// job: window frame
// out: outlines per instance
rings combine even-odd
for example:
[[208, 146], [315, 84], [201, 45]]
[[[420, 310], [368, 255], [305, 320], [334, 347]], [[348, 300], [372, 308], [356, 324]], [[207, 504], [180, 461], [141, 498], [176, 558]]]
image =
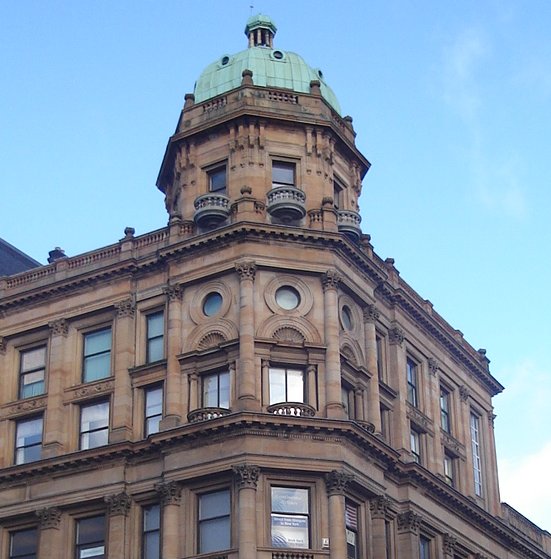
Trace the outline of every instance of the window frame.
[[[142, 506], [141, 539], [141, 559], [161, 559], [162, 545], [162, 506], [158, 503], [154, 503]], [[147, 521], [146, 510], [158, 509], [158, 527], [148, 528]], [[154, 553], [156, 554], [152, 556], [148, 553], [147, 540], [152, 534], [158, 534], [158, 546]]]
[[[157, 309], [146, 314], [145, 317], [146, 343], [146, 364], [156, 363], [163, 360], [165, 357], [165, 314], [164, 309]], [[151, 329], [150, 320], [160, 316], [162, 320], [162, 326], [160, 334], [151, 335]], [[151, 358], [151, 345], [159, 340], [161, 341], [161, 356], [155, 359]]]
[[[214, 553], [231, 549], [232, 541], [232, 492], [230, 487], [219, 487], [197, 493], [197, 553]], [[217, 549], [211, 548], [205, 549], [203, 545], [203, 541], [202, 537], [203, 533], [202, 528], [214, 522], [218, 522], [223, 519], [227, 519], [227, 541], [228, 547]], [[227, 513], [203, 518], [201, 511], [202, 498], [210, 495], [227, 493]]]
[[[312, 488], [306, 485], [285, 483], [286, 482], [275, 482], [270, 484], [269, 498], [270, 500], [269, 508], [270, 512], [269, 530], [270, 538], [270, 544], [272, 548], [281, 549], [311, 549], [312, 537]], [[297, 519], [302, 518], [306, 518], [306, 546], [296, 546], [274, 545], [274, 515]], [[306, 491], [307, 513], [302, 512], [284, 511], [278, 510], [274, 511], [274, 489]]]
[[[82, 333], [82, 383], [89, 383], [108, 378], [112, 376], [113, 336], [113, 330], [112, 325], [107, 325], [88, 330]], [[107, 372], [104, 376], [99, 376], [95, 378], [87, 378], [87, 361], [102, 355], [109, 355], [109, 364]], [[103, 332], [109, 332], [109, 349], [89, 354], [86, 353], [86, 341], [88, 337], [102, 333]]]
[[[305, 368], [294, 365], [280, 365], [270, 364], [268, 370], [269, 401], [269, 405], [272, 405], [284, 403], [307, 403], [307, 380]], [[295, 372], [300, 372], [302, 380], [302, 398], [298, 400], [289, 400], [289, 384], [288, 380], [290, 371]], [[272, 374], [275, 374], [275, 370], [283, 370], [285, 377], [285, 385], [284, 390], [285, 396], [285, 400], [276, 400], [272, 397], [274, 392], [272, 388], [274, 384], [272, 381]]]
[[[103, 399], [82, 403], [79, 406], [79, 450], [88, 450], [109, 444], [109, 439], [111, 415], [110, 404], [111, 406], [110, 398], [106, 399]], [[94, 429], [83, 430], [83, 411], [97, 405], [101, 405], [102, 403], [107, 405], [107, 419], [105, 427]], [[92, 446], [89, 445], [84, 448], [83, 441], [84, 435], [89, 435], [92, 433], [96, 433], [102, 431], [106, 431], [106, 443]]]
[[[164, 388], [163, 383], [155, 383], [157, 384], [148, 385], [143, 387], [144, 422], [144, 436], [147, 437], [152, 434], [160, 432], [159, 426], [157, 423], [157, 430], [150, 430], [149, 423], [152, 419], [159, 418], [158, 423], [162, 420], [164, 409]], [[161, 410], [160, 413], [156, 413], [148, 414], [148, 395], [149, 395], [160, 390], [160, 406]]]
[[[38, 554], [39, 546], [39, 529], [35, 526], [31, 526], [33, 527], [23, 528], [9, 531], [8, 554], [8, 559], [36, 559]], [[25, 533], [29, 533], [34, 531], [34, 552], [32, 549], [29, 554], [28, 550], [24, 550], [24, 553], [18, 551], [17, 554], [14, 554], [14, 536]]]
[[423, 463], [422, 438], [421, 440], [422, 435], [414, 426], [410, 426], [410, 449], [413, 460], [416, 464], [422, 465]]
[[[16, 421], [15, 430], [14, 460], [14, 464], [19, 465], [27, 464], [35, 462], [42, 458], [42, 450], [44, 431], [44, 419], [43, 415], [36, 415], [31, 417], [21, 418]], [[34, 422], [40, 420], [40, 438], [39, 442], [35, 442], [32, 444], [27, 444], [19, 445], [18, 441], [20, 437], [19, 430], [22, 425]], [[19, 461], [19, 453], [21, 450], [24, 458], [27, 449], [31, 449], [36, 447], [39, 447], [40, 452], [38, 457], [33, 459], [28, 460], [24, 459]], [[38, 433], [33, 433], [33, 436], [37, 436]]]
[[[223, 369], [211, 371], [201, 374], [201, 393], [200, 402], [201, 408], [211, 407], [225, 409], [230, 409], [231, 397], [231, 378], [229, 369]], [[208, 378], [216, 378], [216, 400], [217, 405], [207, 405], [206, 399], [205, 382]], [[221, 396], [221, 387], [220, 380], [222, 376], [226, 378], [227, 384], [227, 401], [222, 401]], [[227, 402], [227, 406], [220, 405]]]
[[345, 187], [342, 181], [334, 177], [333, 180], [333, 201], [335, 210], [340, 210], [344, 208], [344, 197]]
[[[298, 162], [294, 160], [283, 158], [275, 157], [271, 159], [271, 176], [272, 188], [297, 188]], [[274, 169], [278, 169], [282, 170], [286, 168], [288, 170], [292, 170], [293, 177], [291, 182], [285, 181], [275, 181]]]
[[[207, 178], [207, 188], [209, 193], [215, 194], [226, 195], [228, 190], [228, 168], [227, 161], [222, 161], [212, 165], [205, 169], [206, 174]], [[217, 176], [221, 176], [223, 171], [224, 177], [224, 183], [223, 187], [217, 187], [213, 188], [214, 184], [213, 178]]]
[[444, 451], [443, 459], [443, 463], [444, 477], [447, 484], [451, 487], [455, 488], [457, 483], [457, 465], [456, 458], [446, 451]]
[[[360, 544], [362, 540], [360, 536], [360, 508], [357, 503], [348, 498], [345, 498], [345, 535], [346, 539], [347, 555], [346, 559], [359, 559], [361, 548]], [[354, 509], [355, 519], [355, 527], [352, 522], [348, 513], [352, 508]], [[353, 539], [349, 536], [349, 532], [355, 536], [353, 544], [349, 539]], [[350, 553], [352, 545], [354, 550], [353, 554]]]
[[481, 449], [482, 443], [481, 439], [480, 416], [471, 410], [469, 424], [471, 439], [472, 469], [473, 475], [473, 488], [476, 496], [483, 498], [483, 483], [482, 454]]
[[412, 406], [418, 409], [419, 407], [419, 377], [418, 372], [419, 366], [417, 362], [408, 356], [406, 359], [406, 374], [407, 390], [406, 399]]
[[[74, 554], [75, 559], [83, 559], [88, 558], [92, 559], [96, 558], [103, 559], [107, 559], [107, 545], [108, 523], [106, 514], [99, 514], [97, 515], [93, 515], [82, 517], [75, 519], [74, 543], [75, 555]], [[80, 531], [81, 523], [90, 520], [94, 520], [97, 519], [103, 519], [103, 540], [97, 540], [80, 542]], [[88, 550], [103, 546], [103, 551], [101, 554], [91, 555], [82, 555], [82, 552], [87, 550], [85, 546], [93, 545], [95, 547], [88, 547]]]
[[452, 433], [451, 412], [451, 391], [444, 386], [441, 385], [440, 388], [439, 402], [440, 414], [440, 422], [442, 430], [450, 435]]
[[[25, 399], [42, 395], [46, 393], [46, 369], [48, 357], [48, 346], [45, 342], [44, 344], [37, 344], [30, 347], [19, 349], [19, 358], [18, 399]], [[26, 377], [37, 373], [41, 371], [42, 373], [42, 378], [41, 380], [42, 388], [40, 392], [29, 394], [25, 394], [23, 379]], [[27, 370], [23, 370], [24, 356], [33, 352], [41, 350], [42, 348], [44, 351], [44, 359], [42, 367], [34, 367]], [[28, 384], [27, 386], [38, 384], [37, 382]]]

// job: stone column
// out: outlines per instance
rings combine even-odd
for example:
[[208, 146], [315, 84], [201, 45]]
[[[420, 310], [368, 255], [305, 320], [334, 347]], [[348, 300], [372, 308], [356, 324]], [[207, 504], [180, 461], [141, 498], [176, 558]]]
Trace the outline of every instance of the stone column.
[[372, 550], [372, 555], [373, 557], [382, 559], [388, 556], [386, 549], [387, 542], [386, 531], [386, 518], [388, 509], [390, 502], [388, 498], [384, 496], [377, 496], [369, 501], [371, 516]]
[[311, 364], [306, 367], [307, 394], [308, 397], [307, 402], [317, 410], [319, 409], [319, 403], [317, 399], [316, 374], [316, 366]]
[[349, 474], [334, 470], [325, 475], [326, 487], [329, 501], [328, 505], [329, 519], [330, 553], [330, 559], [342, 559], [347, 556], [346, 530], [345, 519], [345, 492], [348, 485], [354, 478]]
[[326, 402], [326, 414], [328, 418], [342, 419], [346, 417], [341, 399], [340, 343], [339, 338], [338, 307], [338, 295], [337, 288], [342, 278], [335, 269], [331, 269], [326, 272], [322, 278], [322, 282], [324, 294], [324, 328], [326, 351], [326, 368], [325, 382]]
[[128, 514], [131, 506], [131, 499], [124, 491], [117, 494], [106, 496], [105, 501], [108, 507], [108, 513], [109, 517], [108, 528], [107, 548], [111, 557], [128, 557], [128, 544], [127, 521]]
[[[432, 415], [434, 419], [434, 435], [432, 452], [428, 451], [427, 462], [427, 467], [431, 470], [444, 474], [443, 466], [444, 456], [441, 433], [440, 404], [440, 385], [438, 376], [439, 362], [433, 357], [428, 358], [428, 389], [425, 394], [426, 398], [428, 415]], [[449, 402], [451, 408], [451, 392]], [[430, 436], [426, 440], [431, 441]]]
[[444, 557], [453, 559], [457, 541], [455, 537], [449, 534], [443, 534], [443, 547]]
[[406, 557], [409, 559], [419, 559], [419, 529], [421, 521], [421, 517], [412, 511], [408, 511], [398, 515], [397, 520], [398, 542], [397, 557]]
[[[483, 446], [483, 468], [486, 475], [487, 492], [489, 504], [489, 512], [494, 515], [499, 515], [501, 510], [499, 489], [497, 471], [497, 461], [495, 441], [494, 426], [495, 415], [492, 410], [487, 413], [487, 424], [484, 420], [484, 417], [481, 417], [481, 427], [486, 423], [487, 427], [483, 428], [485, 437], [487, 444]], [[486, 462], [486, 466], [484, 469], [484, 462]], [[482, 442], [485, 442], [483, 437]]]
[[110, 442], [117, 442], [130, 439], [132, 435], [132, 393], [130, 376], [128, 370], [134, 363], [135, 346], [134, 329], [135, 305], [133, 299], [127, 299], [115, 304], [117, 311], [113, 339], [117, 345], [112, 345], [111, 359], [114, 363], [113, 371], [114, 375], [114, 401], [111, 409], [112, 417], [112, 428], [110, 434]]
[[47, 408], [48, 412], [45, 416], [44, 428], [43, 457], [47, 458], [60, 455], [63, 448], [66, 428], [64, 414], [66, 410], [62, 403], [63, 399], [63, 379], [67, 378], [65, 363], [65, 349], [67, 344], [68, 324], [66, 320], [62, 318], [49, 322], [50, 332], [50, 338], [48, 352], [48, 377]]
[[172, 481], [168, 482], [160, 482], [154, 486], [159, 495], [162, 507], [162, 544], [161, 546], [163, 559], [179, 559], [180, 555], [179, 549], [180, 533], [180, 524], [179, 515], [181, 496], [181, 488], [177, 482]]
[[182, 389], [180, 364], [177, 357], [181, 352], [181, 329], [182, 302], [183, 288], [179, 285], [171, 285], [164, 289], [167, 296], [167, 342], [166, 346], [167, 356], [167, 368], [165, 385], [164, 389], [165, 399], [165, 414], [160, 423], [160, 429], [163, 430], [169, 429], [180, 425], [182, 419], [182, 415], [186, 415], [187, 411], [182, 409], [182, 401], [187, 402], [187, 398], [182, 398], [181, 390]]
[[256, 517], [256, 492], [259, 474], [260, 469], [256, 466], [243, 464], [233, 466], [233, 470], [237, 486], [239, 491], [238, 498], [238, 555], [239, 559], [256, 559], [257, 538]]
[[239, 338], [239, 361], [237, 387], [238, 394], [237, 407], [242, 410], [259, 410], [260, 408], [257, 396], [254, 351], [254, 282], [256, 271], [256, 265], [249, 260], [236, 263], [235, 268], [240, 278]]
[[363, 309], [363, 313], [365, 332], [365, 343], [367, 359], [367, 367], [370, 378], [368, 393], [368, 411], [367, 420], [374, 425], [376, 433], [381, 433], [380, 402], [378, 368], [378, 361], [376, 337], [376, 323], [379, 318], [380, 314], [375, 305], [369, 305]]
[[407, 418], [406, 406], [407, 392], [406, 367], [406, 354], [403, 346], [404, 338], [404, 333], [402, 329], [395, 325], [388, 331], [389, 343], [389, 378], [395, 379], [396, 385], [392, 387], [399, 391], [399, 397], [397, 398], [392, 416], [392, 439], [395, 443], [402, 456], [407, 456], [409, 462], [410, 455], [409, 426]]
[[61, 520], [61, 511], [56, 507], [50, 507], [35, 511], [39, 521], [40, 536], [39, 539], [40, 544], [38, 552], [38, 559], [50, 559], [60, 555], [61, 543], [61, 532], [60, 528]]
[[457, 434], [457, 438], [465, 443], [466, 457], [466, 461], [462, 473], [459, 477], [459, 484], [458, 489], [468, 495], [474, 496], [474, 480], [472, 460], [472, 448], [470, 422], [470, 410], [469, 401], [470, 393], [469, 388], [465, 385], [459, 386], [460, 407], [459, 405], [460, 415], [458, 426], [460, 429]]

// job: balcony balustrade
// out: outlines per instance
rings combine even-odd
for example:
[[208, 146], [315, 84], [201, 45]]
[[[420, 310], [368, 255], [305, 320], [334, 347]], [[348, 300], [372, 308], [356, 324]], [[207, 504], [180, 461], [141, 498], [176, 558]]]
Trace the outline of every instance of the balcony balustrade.
[[194, 219], [198, 226], [208, 228], [215, 227], [227, 219], [230, 213], [230, 200], [226, 195], [210, 193], [197, 197], [194, 203], [195, 210]]
[[285, 223], [300, 220], [306, 215], [305, 202], [305, 193], [300, 189], [293, 186], [276, 186], [269, 191], [267, 195], [267, 210], [269, 214]]

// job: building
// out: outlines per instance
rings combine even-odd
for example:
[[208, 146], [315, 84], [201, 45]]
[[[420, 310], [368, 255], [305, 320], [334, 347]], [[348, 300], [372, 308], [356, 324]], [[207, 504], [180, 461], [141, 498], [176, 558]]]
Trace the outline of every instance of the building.
[[270, 18], [256, 15], [247, 22], [248, 49], [208, 65], [186, 101], [174, 135], [169, 140], [158, 179], [169, 217], [167, 227], [138, 237], [130, 227], [118, 243], [70, 258], [56, 250], [48, 265], [0, 278], [0, 367], [3, 381], [0, 399], [0, 556], [8, 558], [254, 559], [550, 558], [551, 537], [517, 512], [500, 503], [494, 443], [492, 397], [503, 388], [491, 374], [484, 350], [476, 350], [400, 277], [391, 260], [381, 260], [361, 230], [358, 198], [369, 163], [356, 147], [352, 118], [342, 115], [336, 97], [321, 75], [295, 54], [273, 46], [276, 27]]

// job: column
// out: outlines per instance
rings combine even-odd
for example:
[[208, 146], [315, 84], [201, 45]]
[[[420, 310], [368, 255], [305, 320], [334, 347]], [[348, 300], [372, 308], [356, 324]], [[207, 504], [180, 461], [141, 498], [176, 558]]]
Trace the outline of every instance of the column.
[[378, 361], [376, 337], [376, 323], [379, 318], [380, 314], [375, 305], [369, 305], [363, 309], [363, 313], [365, 332], [365, 343], [367, 359], [367, 368], [370, 375], [370, 379], [368, 391], [368, 401], [367, 420], [374, 425], [376, 434], [381, 432], [380, 402], [378, 370]]
[[106, 496], [104, 501], [107, 503], [109, 520], [108, 527], [107, 548], [111, 557], [128, 557], [127, 530], [127, 519], [131, 504], [131, 499], [124, 491], [117, 494]]
[[[167, 297], [167, 342], [166, 346], [167, 356], [167, 365], [166, 380], [164, 389], [165, 399], [165, 415], [160, 423], [161, 430], [169, 429], [180, 425], [182, 416], [181, 372], [180, 368], [180, 364], [177, 357], [181, 351], [181, 319], [182, 311], [181, 304], [183, 290], [180, 285], [169, 285], [165, 290]], [[182, 399], [186, 402], [187, 398]]]
[[260, 410], [256, 389], [256, 383], [254, 349], [254, 282], [256, 271], [256, 265], [251, 261], [236, 262], [235, 268], [240, 278], [239, 337], [239, 361], [237, 387], [237, 407], [242, 410]]
[[256, 492], [259, 474], [260, 469], [256, 466], [244, 464], [240, 464], [232, 467], [239, 492], [238, 497], [238, 555], [239, 559], [256, 559], [257, 536], [256, 519]]
[[[441, 433], [440, 404], [440, 386], [438, 374], [439, 362], [433, 357], [428, 358], [428, 368], [429, 374], [427, 378], [428, 382], [428, 390], [426, 391], [427, 415], [434, 417], [434, 429], [433, 452], [429, 452], [427, 467], [431, 470], [444, 474], [443, 466], [444, 454]], [[451, 407], [451, 393], [450, 395], [449, 402]], [[430, 440], [429, 436], [426, 440]]]
[[348, 485], [354, 477], [348, 474], [334, 470], [325, 475], [325, 479], [329, 503], [328, 502], [329, 522], [330, 552], [330, 559], [341, 559], [347, 556], [346, 530], [345, 521], [345, 492]]
[[326, 406], [326, 414], [328, 418], [344, 419], [345, 414], [341, 398], [340, 344], [339, 337], [338, 310], [338, 294], [337, 290], [341, 277], [336, 270], [331, 269], [326, 272], [322, 278], [322, 282], [324, 294], [324, 330], [326, 350], [326, 374], [325, 378]]
[[[482, 435], [487, 435], [486, 439], [487, 445], [483, 445], [482, 453], [483, 452], [486, 464], [484, 471], [486, 475], [486, 479], [489, 510], [492, 515], [499, 515], [501, 510], [499, 490], [497, 470], [497, 460], [495, 443], [494, 424], [495, 416], [492, 410], [487, 413], [487, 427]], [[481, 426], [484, 425], [484, 417], [481, 417]], [[485, 442], [483, 438], [483, 443]]]
[[159, 494], [162, 507], [162, 555], [163, 559], [179, 559], [180, 555], [179, 551], [180, 527], [179, 513], [181, 497], [181, 488], [177, 482], [172, 481], [168, 482], [161, 482], [155, 485], [155, 489]]
[[412, 511], [408, 511], [398, 515], [397, 520], [398, 542], [397, 557], [406, 557], [409, 559], [419, 559], [419, 529], [421, 521], [421, 517]]
[[38, 559], [49, 559], [60, 555], [61, 543], [61, 532], [60, 528], [61, 520], [61, 511], [56, 507], [49, 507], [36, 511], [36, 514], [39, 520], [39, 526], [40, 532], [39, 541], [40, 543], [38, 555]]
[[371, 499], [369, 503], [371, 515], [372, 550], [372, 555], [373, 557], [382, 559], [389, 556], [386, 549], [387, 544], [386, 527], [386, 518], [390, 500], [386, 497], [381, 495]]
[[399, 396], [395, 403], [394, 412], [392, 415], [392, 439], [402, 456], [407, 456], [408, 462], [410, 456], [409, 425], [406, 410], [407, 387], [406, 376], [406, 354], [403, 346], [404, 338], [404, 331], [396, 325], [388, 331], [389, 343], [389, 378], [395, 379], [396, 385], [393, 387], [398, 390]]
[[459, 481], [460, 487], [457, 488], [467, 495], [474, 496], [474, 481], [472, 455], [472, 443], [470, 421], [470, 405], [469, 407], [470, 389], [465, 385], [459, 386], [460, 406], [460, 415], [459, 422], [455, 423], [462, 429], [458, 433], [458, 439], [465, 444], [466, 458]]
[[115, 345], [112, 350], [111, 358], [114, 363], [114, 401], [111, 408], [112, 418], [112, 429], [110, 435], [110, 442], [117, 442], [130, 439], [132, 435], [132, 396], [130, 376], [128, 370], [134, 363], [135, 344], [134, 331], [135, 303], [131, 298], [114, 304], [117, 310], [114, 337]]

